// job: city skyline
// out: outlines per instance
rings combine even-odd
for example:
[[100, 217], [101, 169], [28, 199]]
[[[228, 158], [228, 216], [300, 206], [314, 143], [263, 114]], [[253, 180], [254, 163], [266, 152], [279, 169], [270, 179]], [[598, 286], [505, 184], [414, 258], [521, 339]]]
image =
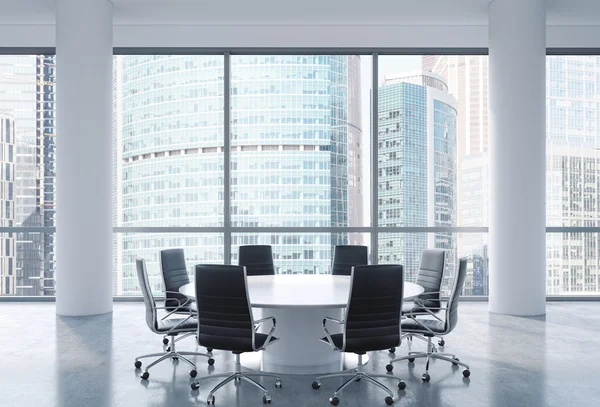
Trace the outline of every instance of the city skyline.
[[[371, 154], [371, 70], [372, 56], [304, 56], [232, 56], [231, 134], [231, 226], [236, 227], [370, 227], [372, 197], [369, 158]], [[131, 56], [144, 59], [139, 68], [138, 88], [130, 87], [129, 97], [114, 98], [115, 113], [129, 102], [128, 113], [114, 118], [114, 141], [124, 155], [114, 162], [115, 191], [113, 200], [123, 216], [114, 216], [114, 226], [224, 227], [223, 56], [186, 57], [181, 70], [170, 64], [152, 72], [148, 70], [161, 56]], [[0, 116], [12, 120], [13, 142], [2, 141], [3, 227], [54, 227], [55, 163], [55, 65], [53, 56], [34, 55], [0, 56]], [[547, 226], [596, 226], [600, 213], [594, 191], [599, 190], [598, 133], [600, 129], [599, 57], [547, 57]], [[443, 187], [452, 190], [453, 213], [443, 213], [436, 197], [416, 212], [427, 212], [425, 226], [486, 227], [488, 218], [487, 117], [487, 56], [379, 56], [379, 93], [393, 77], [411, 82], [406, 73], [431, 69], [445, 81], [448, 93], [456, 98], [456, 138], [453, 185]], [[54, 232], [16, 232], [2, 234], [1, 295], [54, 295]], [[547, 294], [600, 293], [599, 235], [595, 233], [547, 233]], [[231, 235], [233, 264], [239, 244], [266, 243], [283, 248], [276, 254], [280, 272], [328, 272], [332, 248], [337, 242], [370, 244], [369, 233], [259, 233], [247, 231]], [[133, 274], [123, 265], [141, 252], [157, 256], [161, 248], [179, 246], [199, 248], [189, 255], [190, 263], [207, 261], [224, 262], [224, 234], [220, 233], [115, 233], [114, 258], [115, 282], [115, 293], [135, 292]], [[400, 233], [389, 236], [379, 233], [379, 262], [388, 252], [402, 257], [410, 239], [449, 249], [455, 256], [469, 255], [469, 272], [465, 285], [465, 295], [486, 295], [489, 275], [487, 233]], [[216, 76], [199, 86], [196, 79], [179, 73], [193, 70], [193, 58], [211, 61], [202, 70]], [[143, 111], [147, 99], [159, 110], [145, 112], [136, 135], [131, 138], [122, 130], [131, 125], [133, 115]], [[179, 183], [177, 194], [156, 193], [170, 183]], [[436, 189], [436, 172], [427, 170], [428, 189]], [[405, 261], [407, 270], [415, 270], [419, 255]], [[127, 81], [116, 77], [114, 89], [127, 90]], [[278, 131], [273, 134], [261, 120], [277, 124]], [[426, 151], [427, 160], [436, 154], [435, 142]], [[163, 174], [151, 163], [168, 162]], [[310, 139], [329, 140], [329, 144], [308, 143]], [[385, 242], [397, 242], [394, 251], [387, 250]], [[327, 70], [314, 69], [327, 60]], [[309, 155], [322, 157], [306, 164]], [[293, 204], [302, 195], [307, 203]], [[412, 189], [404, 185], [398, 196]], [[291, 88], [295, 97], [283, 97]], [[379, 174], [380, 185], [387, 175]], [[7, 197], [12, 184], [12, 201]], [[279, 110], [279, 118], [270, 112]]]

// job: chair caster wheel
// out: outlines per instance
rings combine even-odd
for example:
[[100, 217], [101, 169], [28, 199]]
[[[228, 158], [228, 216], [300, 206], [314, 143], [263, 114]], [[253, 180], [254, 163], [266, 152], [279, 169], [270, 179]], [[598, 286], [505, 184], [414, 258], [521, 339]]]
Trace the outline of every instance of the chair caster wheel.
[[207, 404], [210, 405], [212, 404], [213, 406], [215, 403], [215, 398], [214, 396], [207, 398]]
[[141, 378], [144, 380], [148, 380], [149, 376], [149, 372], [147, 370], [145, 373], [144, 371], [141, 375]]
[[278, 378], [275, 382], [275, 387], [280, 389], [281, 387], [282, 389], [282, 381], [279, 379]]
[[169, 339], [167, 338], [163, 338], [162, 342], [163, 342], [164, 345], [168, 345], [169, 343]]
[[166, 346], [168, 347], [165, 347], [165, 351], [168, 352], [170, 352], [171, 349], [170, 346]]
[[391, 353], [395, 353], [396, 348], [394, 347], [393, 347], [389, 349], [390, 354]]
[[442, 347], [445, 346], [445, 340], [443, 339], [441, 339], [438, 341], [438, 345]]
[[388, 364], [386, 365], [386, 369], [388, 372], [392, 372], [393, 370], [393, 366], [392, 364]]
[[191, 373], [189, 373], [192, 378], [197, 376], [197, 371], [194, 369], [189, 372]]
[[[458, 364], [453, 362], [453, 364], [452, 362], [453, 366], [458, 366]], [[459, 361], [459, 359], [458, 358], [454, 358], [455, 361]]]
[[415, 359], [416, 358], [409, 358], [408, 361], [410, 363], [414, 363]]
[[206, 348], [206, 349], [208, 353], [212, 353], [213, 349], [214, 348]]
[[406, 387], [406, 383], [402, 381], [401, 380], [398, 384], [398, 389], [400, 390], [404, 390]]
[[392, 405], [394, 403], [394, 399], [392, 397], [388, 396], [385, 399], [385, 403], [388, 405]]
[[270, 395], [264, 395], [263, 398], [263, 404], [270, 404], [272, 400]]
[[466, 369], [464, 370], [463, 371], [463, 375], [466, 379], [467, 378], [470, 376], [470, 370]]
[[191, 389], [194, 390], [198, 390], [199, 388], [200, 387], [198, 382], [192, 382], [191, 385]]
[[213, 358], [209, 358], [208, 360], [208, 364], [211, 366], [214, 365], [215, 361]]
[[361, 381], [361, 378], [360, 377], [356, 378], [355, 381], [358, 381], [356, 382]]
[[430, 375], [428, 373], [424, 373], [422, 376], [422, 380], [425, 382], [429, 382], [430, 380]]
[[319, 382], [315, 381], [312, 384], [312, 388], [315, 389], [315, 390], [320, 388], [321, 384]]
[[336, 396], [329, 398], [329, 401], [332, 405], [337, 406], [339, 403], [339, 398]]
[[136, 369], [137, 369], [141, 368], [142, 364], [142, 362], [138, 360], [139, 361], [135, 361], [134, 365]]

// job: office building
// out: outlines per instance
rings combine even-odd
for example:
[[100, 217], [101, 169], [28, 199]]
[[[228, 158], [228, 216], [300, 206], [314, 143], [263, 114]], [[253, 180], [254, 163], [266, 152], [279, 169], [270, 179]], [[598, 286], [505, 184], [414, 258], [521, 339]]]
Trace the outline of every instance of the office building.
[[[362, 225], [362, 136], [360, 100], [360, 56], [237, 56], [232, 58], [231, 114], [231, 226], [236, 227], [318, 227]], [[116, 186], [115, 217], [118, 226], [223, 226], [223, 57], [208, 56], [124, 56], [116, 58], [113, 80], [116, 115], [114, 121]], [[224, 263], [223, 235], [116, 234], [115, 295], [138, 294], [134, 259], [136, 254], [147, 257], [159, 288], [157, 248], [183, 247], [189, 257], [198, 262]], [[361, 235], [313, 233], [233, 233], [232, 238], [233, 263], [237, 261], [237, 247], [247, 244], [272, 244], [278, 274], [320, 274], [329, 272], [333, 246], [359, 240]]]
[[[386, 76], [379, 90], [379, 227], [435, 227], [454, 226], [456, 217], [456, 122], [457, 118], [456, 101], [448, 92], [447, 86], [443, 78], [431, 73], [406, 73], [408, 74]], [[407, 279], [413, 282], [420, 265], [422, 251], [428, 248], [448, 249], [447, 270], [454, 270], [456, 255], [456, 241], [453, 233], [384, 234], [379, 239], [379, 262], [404, 265]]]
[[[14, 226], [14, 215], [15, 211], [14, 192], [14, 188], [15, 166], [14, 162], [15, 154], [15, 127], [13, 118], [9, 115], [0, 112], [0, 227], [9, 227]], [[16, 293], [16, 233], [0, 233], [0, 295], [12, 295]]]

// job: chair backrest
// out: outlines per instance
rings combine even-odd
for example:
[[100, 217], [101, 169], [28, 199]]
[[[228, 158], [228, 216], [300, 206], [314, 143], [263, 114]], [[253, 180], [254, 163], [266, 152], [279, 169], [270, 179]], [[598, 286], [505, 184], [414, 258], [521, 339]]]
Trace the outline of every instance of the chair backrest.
[[275, 269], [273, 261], [272, 248], [268, 245], [247, 245], [245, 246], [240, 246], [238, 254], [238, 265], [246, 267], [247, 276], [270, 275], [275, 275]]
[[344, 275], [351, 276], [351, 271], [353, 266], [357, 266], [368, 265], [368, 249], [366, 246], [354, 245], [337, 245], [334, 249], [333, 263], [332, 268], [332, 275]]
[[[353, 267], [351, 287], [346, 315], [345, 333], [346, 337], [346, 349], [351, 352], [378, 350], [398, 346], [400, 342], [400, 320], [404, 286], [403, 265], [368, 265]], [[347, 346], [356, 340], [360, 343], [370, 342], [371, 348], [367, 345], [363, 349]]]
[[458, 318], [458, 304], [462, 291], [464, 282], [467, 272], [467, 257], [464, 257], [459, 260], [458, 270], [454, 280], [453, 288], [448, 300], [445, 322], [446, 326], [446, 332], [451, 332], [457, 324]]
[[146, 310], [146, 322], [149, 328], [155, 333], [157, 329], [157, 314], [156, 305], [149, 281], [145, 260], [141, 258], [136, 258], [136, 267], [139, 284], [143, 297]]
[[190, 281], [185, 260], [184, 249], [167, 249], [160, 251], [161, 269], [166, 292], [169, 291], [165, 295], [165, 306], [169, 312], [173, 310], [181, 303], [182, 304], [188, 301], [187, 297], [178, 293], [180, 287], [186, 284], [190, 283]]
[[198, 344], [224, 350], [241, 351], [240, 342], [247, 342], [248, 338], [252, 338], [253, 332], [253, 320], [247, 292], [246, 272], [242, 266], [226, 265], [196, 265], [195, 283], [198, 312]]
[[422, 258], [420, 268], [417, 277], [416, 283], [425, 289], [424, 293], [419, 297], [426, 307], [435, 309], [440, 307], [440, 293], [444, 270], [445, 258], [445, 250], [439, 249], [425, 249], [422, 254]]

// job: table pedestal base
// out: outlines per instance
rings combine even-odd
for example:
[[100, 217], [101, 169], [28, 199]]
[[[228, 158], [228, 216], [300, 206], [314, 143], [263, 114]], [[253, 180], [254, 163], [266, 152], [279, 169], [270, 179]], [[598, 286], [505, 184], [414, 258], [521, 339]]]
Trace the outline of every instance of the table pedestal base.
[[[271, 316], [276, 317], [277, 325], [275, 334], [280, 340], [269, 347], [264, 351], [253, 354], [249, 353], [242, 354], [241, 363], [246, 367], [275, 373], [288, 374], [307, 374], [339, 372], [339, 371], [356, 367], [358, 358], [352, 354], [345, 354], [333, 351], [330, 346], [318, 340], [325, 336], [322, 327], [322, 320], [326, 316], [342, 320], [342, 308], [257, 308], [253, 310], [255, 319]], [[335, 323], [327, 323], [331, 334], [340, 333], [342, 328]], [[270, 322], [266, 321], [260, 328], [258, 332], [267, 333], [270, 328]], [[363, 364], [367, 361], [368, 357], [363, 357]]]

